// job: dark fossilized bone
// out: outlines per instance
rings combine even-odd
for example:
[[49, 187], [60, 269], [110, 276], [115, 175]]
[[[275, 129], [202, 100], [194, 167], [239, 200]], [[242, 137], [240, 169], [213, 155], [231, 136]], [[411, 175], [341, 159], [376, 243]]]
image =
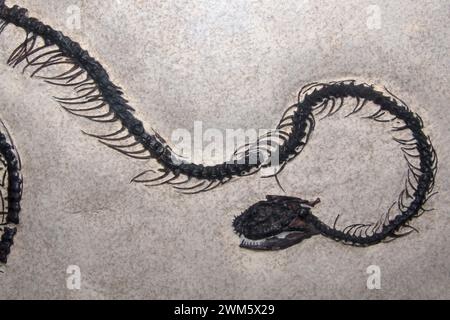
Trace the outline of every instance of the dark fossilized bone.
[[306, 221], [306, 216], [311, 216], [311, 208], [321, 201], [319, 199], [314, 202], [309, 202], [298, 198], [279, 196], [267, 196], [267, 201], [262, 201], [257, 203], [252, 206], [241, 215], [235, 218], [233, 224], [236, 232], [241, 235], [245, 235], [241, 247], [252, 249], [265, 250], [280, 250], [291, 246], [320, 233], [310, 222]]
[[[315, 203], [310, 203], [301, 199], [285, 197], [268, 197], [267, 201], [256, 204], [234, 220], [235, 231], [242, 237], [241, 247], [258, 250], [277, 250], [290, 246], [316, 234], [320, 234], [337, 241], [356, 246], [368, 246], [408, 235], [416, 229], [409, 225], [410, 221], [428, 211], [424, 206], [433, 193], [438, 163], [437, 156], [429, 138], [423, 133], [423, 122], [420, 116], [410, 111], [406, 104], [387, 90], [387, 94], [376, 90], [371, 86], [363, 84], [356, 85], [353, 80], [328, 84], [312, 84], [306, 87], [300, 92], [298, 104], [291, 107], [295, 111], [293, 116], [283, 116], [282, 124], [288, 123], [291, 129], [290, 133], [282, 132], [287, 137], [285, 145], [282, 144], [280, 153], [282, 162], [290, 156], [289, 150], [296, 149], [296, 137], [303, 137], [302, 127], [310, 126], [309, 120], [305, 120], [307, 114], [331, 116], [341, 110], [344, 99], [353, 98], [357, 101], [348, 116], [361, 112], [369, 102], [377, 106], [376, 110], [366, 118], [381, 122], [392, 123], [395, 141], [401, 145], [408, 168], [405, 186], [397, 201], [376, 223], [354, 224], [340, 230], [336, 228], [339, 215], [332, 226], [326, 225], [310, 212]], [[274, 220], [266, 215], [270, 212], [276, 213], [280, 220]], [[392, 211], [397, 203], [398, 214], [392, 217]], [[265, 233], [270, 229], [270, 234]]]
[[19, 224], [20, 203], [22, 195], [22, 178], [20, 173], [21, 165], [20, 159], [7, 130], [0, 130], [0, 199], [1, 203], [0, 208], [0, 232], [1, 236], [0, 243], [0, 263], [6, 263], [9, 254], [14, 241], [14, 237], [18, 229], [11, 226]]
[[[370, 103], [378, 106], [377, 111], [368, 117], [380, 122], [391, 122], [395, 133], [411, 133], [408, 137], [394, 137], [402, 146], [409, 168], [409, 172], [405, 187], [398, 201], [398, 215], [391, 217], [388, 211], [376, 224], [356, 224], [341, 230], [326, 225], [311, 213], [312, 203], [290, 197], [269, 197], [268, 201], [256, 204], [235, 220], [234, 225], [237, 232], [244, 237], [242, 246], [247, 248], [271, 250], [285, 248], [315, 234], [321, 234], [338, 241], [359, 246], [366, 246], [404, 235], [413, 230], [408, 224], [411, 219], [423, 213], [425, 203], [432, 194], [437, 166], [436, 154], [429, 139], [422, 130], [423, 126], [421, 118], [410, 110], [403, 102], [388, 91], [378, 90], [372, 86], [349, 81], [310, 84], [301, 90], [298, 102], [286, 111], [276, 129], [259, 139], [256, 143], [246, 145], [236, 151], [232, 160], [213, 166], [206, 166], [189, 162], [176, 155], [163, 139], [157, 134], [146, 131], [143, 124], [134, 114], [134, 110], [128, 103], [121, 89], [113, 83], [103, 66], [67, 36], [34, 18], [28, 17], [27, 10], [16, 6], [10, 8], [0, 0], [0, 33], [9, 23], [25, 30], [25, 38], [11, 54], [7, 64], [13, 67], [22, 67], [23, 72], [28, 71], [32, 77], [41, 79], [50, 84], [74, 90], [75, 96], [55, 98], [62, 108], [74, 115], [102, 124], [102, 128], [108, 128], [109, 132], [89, 134], [108, 147], [134, 159], [156, 159], [161, 166], [159, 170], [146, 170], [135, 177], [132, 181], [150, 186], [168, 184], [180, 191], [190, 194], [208, 191], [224, 184], [236, 177], [252, 175], [264, 168], [271, 167], [276, 153], [278, 168], [274, 177], [292, 160], [298, 156], [306, 145], [315, 126], [315, 118], [321, 114], [329, 116], [341, 111], [345, 100], [355, 100], [355, 106], [349, 115], [358, 113]], [[402, 234], [401, 229], [408, 229]]]

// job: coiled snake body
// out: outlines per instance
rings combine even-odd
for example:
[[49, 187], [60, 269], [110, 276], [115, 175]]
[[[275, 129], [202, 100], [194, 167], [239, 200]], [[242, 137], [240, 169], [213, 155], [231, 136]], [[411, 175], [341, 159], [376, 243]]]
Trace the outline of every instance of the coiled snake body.
[[0, 240], [0, 263], [6, 263], [9, 254], [14, 241], [14, 237], [17, 233], [17, 229], [10, 226], [19, 224], [20, 203], [22, 195], [22, 179], [20, 171], [21, 167], [20, 159], [13, 145], [8, 133], [5, 128], [5, 132], [0, 131], [0, 155], [1, 173], [0, 185], [3, 189], [5, 186], [7, 195], [5, 199], [0, 189], [1, 206], [0, 219], [0, 225], [3, 229], [3, 233]]
[[[274, 250], [286, 248], [316, 234], [321, 234], [334, 240], [357, 246], [368, 246], [407, 234], [413, 230], [407, 223], [425, 211], [424, 205], [432, 193], [437, 166], [437, 157], [429, 138], [424, 133], [422, 120], [399, 99], [393, 95], [366, 84], [360, 84], [355, 81], [344, 81], [329, 83], [316, 83], [304, 87], [300, 93], [298, 102], [287, 110], [277, 128], [272, 132], [262, 137], [254, 144], [247, 145], [237, 151], [232, 160], [215, 166], [207, 166], [191, 163], [177, 156], [158, 134], [146, 131], [142, 122], [136, 118], [121, 89], [113, 83], [103, 66], [78, 44], [60, 32], [27, 15], [27, 10], [16, 6], [10, 8], [0, 0], [0, 34], [9, 23], [26, 31], [26, 38], [11, 54], [7, 64], [16, 67], [22, 65], [24, 71], [29, 70], [32, 77], [39, 78], [50, 84], [75, 90], [76, 97], [55, 98], [62, 108], [75, 115], [114, 128], [103, 134], [88, 134], [107, 146], [134, 159], [156, 159], [162, 168], [157, 171], [147, 170], [134, 177], [133, 182], [155, 185], [168, 184], [185, 193], [195, 193], [208, 191], [224, 184], [234, 178], [250, 175], [270, 166], [276, 152], [278, 168], [276, 175], [302, 151], [315, 127], [315, 116], [324, 112], [331, 115], [341, 110], [345, 100], [354, 99], [357, 103], [350, 114], [357, 114], [370, 103], [378, 106], [378, 110], [369, 117], [377, 121], [394, 123], [393, 131], [399, 133], [409, 132], [408, 138], [393, 138], [402, 145], [408, 165], [409, 171], [405, 189], [400, 196], [397, 215], [385, 214], [376, 224], [356, 224], [339, 231], [335, 226], [327, 226], [310, 212], [315, 203], [291, 197], [268, 196], [267, 200], [254, 205], [235, 220], [233, 225], [237, 233], [243, 237], [241, 246], [249, 249]], [[261, 148], [262, 142], [268, 142], [268, 148]], [[44, 71], [49, 72], [53, 70], [53, 75], [43, 75]], [[58, 68], [65, 68], [63, 72], [55, 73]], [[401, 229], [409, 229], [402, 234]]]

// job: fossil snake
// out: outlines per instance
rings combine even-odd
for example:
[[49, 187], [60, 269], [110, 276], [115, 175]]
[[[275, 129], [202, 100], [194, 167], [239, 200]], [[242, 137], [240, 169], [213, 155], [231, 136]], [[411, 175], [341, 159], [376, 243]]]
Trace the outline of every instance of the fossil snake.
[[[1, 177], [0, 182], [0, 198], [1, 202], [0, 223], [0, 231], [3, 231], [0, 241], [0, 263], [6, 263], [14, 241], [14, 237], [17, 232], [17, 228], [11, 226], [19, 224], [19, 214], [21, 210], [20, 202], [22, 197], [22, 177], [20, 172], [21, 168], [21, 162], [17, 152], [6, 128], [4, 130], [0, 130], [0, 173]], [[6, 189], [6, 196], [3, 196], [2, 189]]]
[[[387, 90], [379, 90], [370, 85], [352, 80], [327, 83], [315, 83], [305, 86], [300, 92], [298, 102], [289, 108], [274, 131], [239, 149], [230, 161], [211, 166], [191, 163], [179, 157], [158, 133], [147, 131], [124, 96], [123, 90], [113, 83], [104, 67], [75, 41], [37, 19], [29, 17], [26, 9], [16, 6], [8, 7], [4, 0], [0, 0], [0, 34], [9, 24], [25, 30], [25, 38], [10, 55], [7, 63], [13, 67], [21, 66], [24, 72], [29, 71], [31, 77], [40, 79], [52, 85], [72, 89], [76, 96], [54, 98], [63, 109], [74, 115], [115, 128], [103, 134], [86, 133], [108, 147], [132, 158], [142, 160], [155, 159], [162, 167], [158, 170], [145, 170], [131, 181], [151, 186], [167, 184], [185, 193], [196, 193], [208, 191], [223, 185], [234, 178], [252, 175], [264, 168], [270, 167], [276, 152], [278, 168], [274, 176], [283, 170], [284, 166], [299, 155], [307, 144], [316, 124], [315, 117], [321, 113], [332, 115], [340, 111], [346, 101], [352, 99], [356, 104], [349, 115], [358, 113], [370, 103], [379, 107], [369, 118], [376, 121], [393, 123], [393, 132], [400, 133], [409, 132], [408, 138], [394, 137], [404, 152], [408, 167], [408, 176], [404, 189], [399, 198], [397, 214], [385, 213], [377, 223], [351, 225], [342, 230], [325, 224], [310, 212], [316, 203], [296, 198], [280, 196], [268, 196], [266, 200], [254, 205], [233, 221], [234, 229], [243, 238], [241, 246], [248, 249], [271, 250], [283, 249], [317, 234], [354, 246], [370, 246], [408, 234], [414, 230], [408, 223], [425, 212], [424, 205], [432, 194], [437, 168], [437, 157], [429, 137], [423, 133], [423, 120], [408, 108], [406, 104]], [[8, 232], [5, 228], [5, 243], [10, 244]], [[53, 70], [53, 75], [43, 75], [44, 71], [48, 73]], [[54, 73], [63, 68], [63, 72]], [[264, 148], [262, 142], [268, 142]]]

